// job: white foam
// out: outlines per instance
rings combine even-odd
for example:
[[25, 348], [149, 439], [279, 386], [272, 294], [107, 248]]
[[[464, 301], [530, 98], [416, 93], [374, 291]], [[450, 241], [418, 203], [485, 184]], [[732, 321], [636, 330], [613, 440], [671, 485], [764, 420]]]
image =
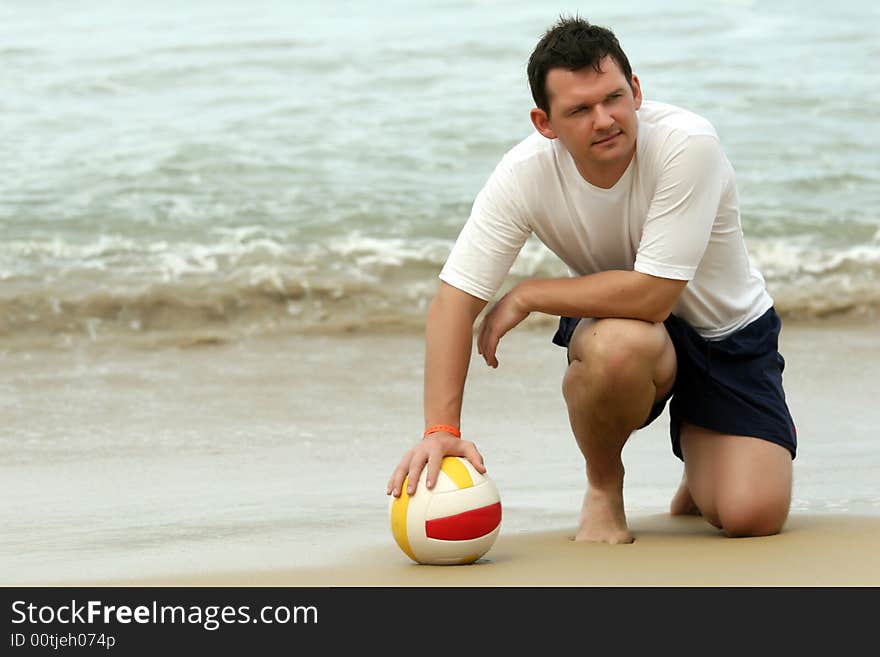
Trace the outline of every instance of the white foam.
[[756, 267], [769, 279], [791, 279], [806, 274], [813, 276], [819, 276], [843, 270], [876, 279], [880, 273], [880, 245], [867, 244], [857, 245], [842, 249], [836, 248], [824, 248], [787, 239], [779, 240], [755, 240], [749, 242], [750, 254]]

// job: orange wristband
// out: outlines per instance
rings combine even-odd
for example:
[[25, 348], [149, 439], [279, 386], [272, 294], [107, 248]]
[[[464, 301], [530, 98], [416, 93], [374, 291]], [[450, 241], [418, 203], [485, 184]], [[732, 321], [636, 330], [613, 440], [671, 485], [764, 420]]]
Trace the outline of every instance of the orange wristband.
[[426, 429], [422, 437], [425, 438], [430, 434], [437, 432], [443, 431], [451, 434], [457, 437], [457, 438], [461, 438], [461, 433], [459, 429], [451, 425], [432, 425]]

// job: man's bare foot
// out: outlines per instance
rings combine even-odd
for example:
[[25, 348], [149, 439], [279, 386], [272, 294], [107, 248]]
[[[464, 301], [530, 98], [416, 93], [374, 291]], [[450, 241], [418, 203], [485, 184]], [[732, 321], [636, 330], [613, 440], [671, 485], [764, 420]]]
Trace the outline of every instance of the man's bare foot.
[[582, 507], [580, 527], [574, 539], [576, 541], [602, 542], [612, 544], [621, 544], [632, 543], [634, 539], [627, 527], [622, 496], [618, 494], [609, 494], [592, 488], [588, 488]]
[[691, 515], [700, 516], [701, 512], [693, 500], [688, 487], [685, 476], [683, 475], [681, 483], [670, 504], [670, 515]]

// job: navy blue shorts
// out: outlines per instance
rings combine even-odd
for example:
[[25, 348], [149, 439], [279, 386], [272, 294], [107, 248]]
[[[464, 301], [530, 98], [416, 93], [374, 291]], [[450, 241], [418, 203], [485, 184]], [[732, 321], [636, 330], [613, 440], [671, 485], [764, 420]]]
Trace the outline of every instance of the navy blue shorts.
[[[785, 400], [781, 376], [786, 362], [778, 351], [778, 338], [782, 321], [772, 307], [760, 317], [728, 337], [714, 341], [703, 338], [681, 318], [671, 315], [663, 322], [675, 348], [677, 360], [677, 376], [670, 396], [654, 405], [644, 426], [648, 425], [659, 416], [670, 398], [670, 433], [674, 455], [683, 460], [680, 444], [680, 428], [683, 421], [726, 434], [753, 436], [779, 444], [788, 449], [794, 459], [796, 455], [796, 429]], [[566, 349], [580, 318], [562, 317], [552, 341]]]

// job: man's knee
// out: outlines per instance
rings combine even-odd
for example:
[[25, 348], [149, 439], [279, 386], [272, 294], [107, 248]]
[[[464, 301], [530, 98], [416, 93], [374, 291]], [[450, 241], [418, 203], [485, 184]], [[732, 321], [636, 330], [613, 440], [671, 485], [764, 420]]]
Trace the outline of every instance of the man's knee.
[[745, 493], [724, 495], [716, 500], [715, 516], [720, 527], [728, 537], [751, 537], [772, 535], [780, 532], [788, 516], [790, 505], [790, 495], [780, 494], [773, 496], [761, 496]]
[[569, 351], [572, 364], [579, 360], [583, 367], [576, 367], [573, 371], [572, 377], [588, 377], [594, 380], [598, 377], [602, 380], [628, 379], [633, 376], [644, 375], [645, 366], [652, 364], [652, 359], [661, 355], [666, 337], [664, 330], [649, 322], [627, 319], [602, 319], [588, 322], [582, 322], [573, 335]]

